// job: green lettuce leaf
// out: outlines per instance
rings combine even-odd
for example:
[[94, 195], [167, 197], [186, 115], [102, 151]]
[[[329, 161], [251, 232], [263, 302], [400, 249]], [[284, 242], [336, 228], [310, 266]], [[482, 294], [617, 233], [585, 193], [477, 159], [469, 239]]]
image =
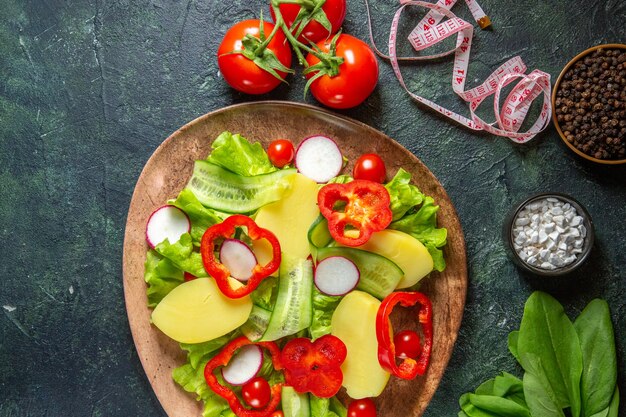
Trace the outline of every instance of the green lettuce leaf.
[[216, 138], [212, 145], [212, 151], [207, 160], [212, 163], [220, 166], [237, 174], [244, 176], [252, 176], [270, 173], [278, 169], [273, 166], [261, 144], [257, 142], [253, 144], [239, 134], [234, 135], [229, 132], [224, 132]]
[[193, 344], [180, 344], [181, 348], [187, 352], [187, 363], [179, 368], [174, 369], [172, 374], [173, 378], [185, 391], [197, 394], [197, 400], [205, 402], [202, 417], [227, 417], [231, 411], [227, 402], [222, 398], [213, 392], [208, 386], [204, 377], [204, 370], [206, 363], [226, 345], [231, 340], [240, 335], [239, 331], [234, 331], [227, 335], [203, 343]]
[[184, 188], [175, 200], [170, 200], [168, 203], [173, 205], [179, 208], [185, 212], [191, 221], [191, 229], [190, 234], [194, 245], [199, 246], [202, 237], [207, 228], [221, 222], [222, 218], [213, 210], [203, 206], [192, 191], [186, 188]]
[[434, 268], [438, 271], [443, 271], [445, 268], [445, 262], [442, 251], [439, 249], [445, 245], [447, 240], [447, 229], [443, 228], [437, 228], [437, 223], [436, 214], [440, 207], [435, 205], [433, 198], [426, 196], [422, 204], [418, 210], [414, 212], [410, 212], [400, 219], [391, 223], [389, 228], [399, 230], [411, 235], [425, 245], [432, 257], [434, 262]]
[[389, 193], [391, 201], [390, 207], [393, 214], [393, 220], [398, 220], [404, 216], [410, 209], [422, 203], [424, 196], [415, 185], [410, 184], [411, 174], [401, 168], [400, 168], [392, 180], [388, 182], [385, 186]]
[[332, 316], [341, 299], [341, 296], [330, 296], [323, 294], [314, 287], [313, 290], [313, 317], [311, 325], [309, 328], [310, 337], [314, 340], [331, 332], [331, 322]]
[[274, 305], [276, 301], [278, 278], [271, 276], [264, 279], [259, 285], [250, 295], [253, 303], [258, 306], [266, 310], [271, 311], [274, 309]]
[[197, 277], [206, 277], [208, 276], [205, 270], [200, 253], [195, 251], [192, 242], [191, 234], [187, 233], [182, 235], [179, 241], [171, 245], [167, 239], [156, 246], [155, 250], [160, 255], [169, 260], [174, 266], [183, 271], [188, 272]]
[[144, 274], [144, 278], [148, 286], [147, 290], [148, 306], [152, 308], [156, 306], [169, 292], [184, 281], [183, 271], [176, 267], [169, 259], [161, 257], [155, 250], [149, 250], [146, 258]]

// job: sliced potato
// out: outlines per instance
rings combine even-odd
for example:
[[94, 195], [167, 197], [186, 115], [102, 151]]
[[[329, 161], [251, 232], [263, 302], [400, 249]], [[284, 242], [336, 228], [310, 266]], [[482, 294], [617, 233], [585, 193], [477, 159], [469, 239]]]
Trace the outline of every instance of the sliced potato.
[[[152, 323], [164, 333], [176, 341], [184, 343], [199, 343], [211, 340], [224, 335], [234, 330], [248, 320], [252, 307], [252, 302], [249, 296], [236, 299], [232, 299], [222, 294], [213, 278], [196, 278], [175, 288], [157, 305], [152, 314]], [[242, 285], [239, 281], [229, 277], [231, 286], [235, 288]]]
[[[281, 246], [281, 251], [297, 258], [307, 258], [310, 252], [307, 236], [308, 229], [319, 214], [317, 203], [318, 183], [300, 174], [294, 174], [290, 188], [281, 200], [271, 203], [260, 208], [255, 218], [255, 222], [261, 227], [270, 230], [277, 238]], [[253, 242], [253, 250], [260, 264], [264, 264], [270, 261], [272, 256], [271, 247], [267, 241], [261, 240]]]
[[381, 394], [387, 384], [390, 374], [381, 367], [378, 361], [378, 344], [376, 336], [376, 316], [381, 302], [367, 293], [360, 291], [352, 291], [342, 299], [334, 313], [331, 320], [332, 334], [343, 341], [347, 349], [347, 357], [341, 367], [343, 374], [343, 385], [351, 398], [358, 399], [377, 396]]

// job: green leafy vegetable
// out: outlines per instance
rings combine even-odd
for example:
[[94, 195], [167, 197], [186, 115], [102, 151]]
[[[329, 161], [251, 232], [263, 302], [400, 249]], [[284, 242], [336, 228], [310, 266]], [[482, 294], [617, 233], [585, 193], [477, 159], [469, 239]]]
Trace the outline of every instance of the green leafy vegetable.
[[203, 235], [207, 228], [222, 221], [222, 218], [216, 214], [213, 210], [203, 206], [192, 191], [186, 188], [181, 191], [176, 199], [169, 201], [169, 203], [183, 210], [187, 215], [191, 222], [191, 229], [190, 233], [194, 246], [200, 246], [200, 242]]
[[426, 196], [420, 208], [416, 211], [412, 213], [410, 212], [400, 219], [391, 223], [389, 228], [402, 231], [412, 236], [425, 245], [432, 257], [434, 262], [434, 268], [438, 271], [443, 271], [445, 268], [445, 261], [443, 256], [443, 252], [439, 249], [445, 245], [447, 241], [447, 229], [443, 228], [437, 228], [437, 223], [436, 214], [439, 209], [434, 203], [434, 199], [430, 197]]
[[204, 377], [204, 369], [208, 361], [224, 346], [231, 340], [240, 334], [236, 331], [229, 334], [207, 342], [196, 344], [181, 344], [181, 348], [188, 352], [187, 357], [188, 363], [178, 368], [174, 369], [172, 375], [174, 380], [188, 392], [195, 393], [198, 401], [204, 401], [203, 417], [227, 417], [230, 410], [228, 403], [209, 388]]
[[574, 326], [579, 338], [582, 352], [583, 366], [581, 385], [582, 399], [583, 416], [591, 416], [607, 408], [611, 400], [617, 380], [617, 361], [613, 330], [608, 304], [603, 300], [596, 299], [590, 302], [574, 322]]
[[315, 287], [313, 289], [313, 319], [309, 331], [311, 339], [315, 340], [316, 339], [331, 332], [331, 322], [332, 316], [341, 299], [341, 296], [330, 296], [323, 294]]
[[207, 160], [212, 163], [220, 166], [242, 176], [252, 176], [270, 173], [278, 169], [273, 166], [261, 144], [257, 142], [251, 143], [240, 135], [227, 132], [222, 132], [215, 140], [212, 144], [212, 151]]
[[[517, 349], [521, 365], [526, 372], [531, 372], [537, 376], [538, 369], [542, 369], [556, 395], [556, 399], [561, 408], [571, 407], [573, 417], [578, 417], [580, 413], [580, 384], [582, 369], [582, 354], [578, 337], [573, 325], [565, 313], [560, 303], [548, 294], [536, 291], [532, 294], [526, 303], [518, 337]], [[540, 363], [540, 367], [530, 361], [531, 357], [536, 357]]]
[[391, 201], [390, 207], [393, 214], [393, 221], [398, 220], [404, 216], [409, 210], [423, 202], [424, 196], [415, 185], [410, 184], [411, 174], [401, 168], [400, 168], [392, 180], [388, 182], [385, 186], [389, 193]]
[[563, 417], [567, 416], [598, 417], [618, 417], [619, 395], [617, 385], [617, 362], [614, 335], [608, 304], [598, 299], [591, 301], [572, 324], [560, 303], [548, 294], [536, 291], [527, 300], [519, 331], [509, 333], [508, 342], [509, 350], [525, 370], [523, 381], [510, 374], [506, 373], [486, 381], [477, 388], [474, 394], [464, 394], [459, 401], [461, 409], [458, 417], [524, 416], [529, 417]]
[[194, 251], [194, 247], [192, 243], [192, 239], [190, 234], [187, 233], [182, 235], [179, 241], [171, 245], [167, 239], [156, 246], [155, 250], [162, 256], [168, 259], [174, 266], [183, 271], [188, 272], [197, 277], [206, 277], [208, 276], [204, 268], [201, 255], [199, 252]]
[[148, 250], [145, 266], [144, 278], [148, 286], [147, 290], [148, 306], [152, 308], [156, 306], [169, 292], [184, 281], [183, 271], [178, 268], [167, 258], [162, 258], [155, 250]]

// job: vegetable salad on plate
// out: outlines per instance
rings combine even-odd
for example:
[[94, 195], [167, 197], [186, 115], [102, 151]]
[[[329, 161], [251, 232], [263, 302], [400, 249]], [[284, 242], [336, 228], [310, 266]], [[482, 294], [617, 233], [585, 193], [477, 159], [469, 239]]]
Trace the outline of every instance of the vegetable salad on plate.
[[[432, 307], [428, 294], [419, 292], [420, 281], [432, 271], [446, 268], [442, 248], [446, 244], [447, 230], [437, 227], [437, 204], [411, 183], [411, 175], [401, 168], [388, 180], [384, 161], [378, 154], [365, 154], [356, 161], [352, 175], [344, 172], [346, 161], [337, 142], [321, 134], [302, 140], [297, 146], [285, 139], [275, 140], [266, 149], [238, 135], [224, 132], [212, 142], [212, 150], [206, 159], [195, 161], [192, 177], [176, 198], [157, 208], [147, 220], [146, 239], [149, 247], [145, 264], [148, 306], [153, 308], [151, 323], [187, 351], [187, 362], [173, 371], [173, 380], [204, 403], [203, 417], [307, 417], [372, 417], [377, 411], [371, 399], [382, 393], [391, 377], [411, 380], [427, 371], [433, 346]], [[414, 309], [417, 329], [392, 329], [391, 311], [402, 308]], [[345, 405], [335, 397], [342, 387], [352, 400]]]

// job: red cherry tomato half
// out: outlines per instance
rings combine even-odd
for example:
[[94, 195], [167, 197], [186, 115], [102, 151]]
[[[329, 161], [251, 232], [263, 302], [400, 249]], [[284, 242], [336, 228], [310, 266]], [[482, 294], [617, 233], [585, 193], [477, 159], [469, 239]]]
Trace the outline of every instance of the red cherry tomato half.
[[[320, 77], [311, 84], [310, 91], [317, 100], [328, 107], [339, 109], [347, 109], [361, 104], [374, 90], [378, 80], [378, 62], [374, 53], [366, 43], [352, 36], [345, 34], [340, 34], [336, 44], [336, 55], [343, 58], [344, 62], [339, 67], [340, 73], [333, 77], [326, 75]], [[331, 44], [331, 38], [316, 44], [324, 52], [328, 52]], [[317, 64], [320, 60], [310, 53], [306, 58], [309, 66]], [[316, 72], [307, 73], [307, 78], [311, 78]]]
[[353, 171], [353, 177], [356, 179], [362, 179], [382, 183], [385, 181], [386, 173], [386, 169], [385, 164], [381, 157], [376, 154], [364, 154], [359, 157], [355, 163]]
[[355, 400], [350, 403], [348, 407], [347, 416], [350, 417], [376, 417], [376, 407], [373, 401], [369, 398], [364, 398], [366, 399]]
[[[236, 90], [249, 94], [261, 94], [269, 92], [279, 85], [281, 81], [266, 71], [257, 66], [253, 61], [240, 54], [229, 54], [229, 52], [243, 49], [242, 40], [246, 34], [259, 38], [260, 20], [246, 20], [233, 25], [226, 33], [217, 51], [219, 69], [226, 82]], [[273, 51], [280, 62], [287, 67], [291, 66], [292, 53], [288, 43], [283, 33], [279, 30], [269, 43], [267, 48]], [[268, 37], [275, 26], [268, 22], [264, 22], [264, 33]], [[277, 72], [284, 78], [286, 74], [281, 71]]]
[[394, 337], [394, 343], [396, 352], [396, 356], [403, 359], [408, 358], [416, 359], [421, 353], [422, 349], [421, 342], [419, 335], [415, 332], [411, 330], [404, 330], [397, 333]]
[[263, 377], [255, 377], [244, 385], [242, 388], [242, 396], [245, 402], [252, 407], [257, 408], [265, 407], [269, 403], [271, 396], [271, 389], [268, 382]]
[[[346, 11], [346, 0], [326, 0], [321, 9], [325, 14], [331, 24], [331, 34], [318, 22], [314, 20], [307, 24], [298, 39], [301, 42], [308, 44], [309, 41], [314, 42], [318, 42], [337, 32], [341, 26], [345, 17]], [[289, 4], [283, 3], [278, 7], [288, 27], [291, 27], [302, 7], [297, 4]], [[274, 21], [276, 20], [274, 10], [270, 7], [271, 16]]]
[[289, 140], [283, 139], [279, 139], [271, 142], [268, 147], [268, 155], [271, 162], [275, 167], [282, 168], [293, 161], [295, 154], [295, 150], [293, 144]]

